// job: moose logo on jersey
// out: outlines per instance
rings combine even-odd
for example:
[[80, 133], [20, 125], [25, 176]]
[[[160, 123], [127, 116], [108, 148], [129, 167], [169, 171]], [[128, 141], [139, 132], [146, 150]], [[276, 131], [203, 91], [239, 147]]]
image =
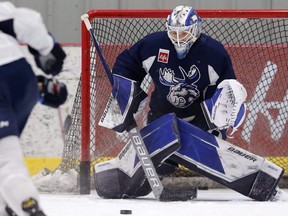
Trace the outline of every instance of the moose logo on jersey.
[[199, 97], [200, 93], [197, 87], [198, 86], [194, 84], [200, 79], [200, 72], [198, 68], [194, 65], [192, 65], [187, 73], [182, 67], [179, 66], [179, 69], [182, 74], [183, 78], [179, 78], [175, 77], [175, 74], [173, 70], [169, 68], [164, 68], [163, 71], [160, 67], [159, 74], [159, 79], [162, 84], [168, 86], [170, 86], [170, 90], [169, 93], [166, 98], [173, 105], [178, 108], [183, 108], [187, 107], [193, 103], [193, 101]]

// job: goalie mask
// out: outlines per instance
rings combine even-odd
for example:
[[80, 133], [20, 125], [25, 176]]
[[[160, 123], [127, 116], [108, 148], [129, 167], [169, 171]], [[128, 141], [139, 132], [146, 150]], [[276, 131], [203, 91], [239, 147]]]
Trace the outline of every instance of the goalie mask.
[[189, 51], [194, 42], [200, 37], [201, 31], [201, 19], [198, 15], [194, 8], [187, 6], [177, 6], [167, 18], [166, 24], [168, 36], [173, 44], [176, 50], [178, 58], [181, 59], [185, 57]]

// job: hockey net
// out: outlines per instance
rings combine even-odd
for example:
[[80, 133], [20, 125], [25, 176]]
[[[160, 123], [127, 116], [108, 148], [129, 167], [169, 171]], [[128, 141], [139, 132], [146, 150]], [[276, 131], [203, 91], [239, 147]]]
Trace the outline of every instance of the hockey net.
[[[287, 50], [288, 26], [287, 11], [234, 11], [198, 10], [199, 14], [202, 18], [203, 32], [222, 42], [230, 55], [238, 79], [246, 88], [248, 93], [247, 108], [247, 117], [233, 139], [228, 141], [261, 156], [265, 157], [285, 169], [285, 176], [288, 175], [288, 132], [287, 128], [288, 110], [288, 54]], [[72, 124], [66, 138], [63, 154], [63, 161], [58, 169], [63, 171], [74, 170], [78, 173], [78, 188], [82, 194], [89, 193], [90, 188], [92, 168], [96, 163], [107, 160], [116, 156], [125, 143], [125, 134], [120, 135], [97, 125], [108, 100], [111, 90], [110, 84], [86, 28], [82, 22], [82, 73], [71, 114], [72, 118]], [[147, 34], [157, 31], [165, 30], [165, 24], [166, 18], [170, 11], [140, 10], [111, 10], [107, 11], [91, 10], [88, 14], [97, 39], [109, 66], [111, 69], [118, 54]], [[183, 167], [175, 175], [180, 177], [173, 180], [171, 184], [180, 184], [178, 179], [191, 176], [189, 183], [198, 176]], [[148, 109], [146, 105], [137, 117], [137, 121], [140, 128], [144, 125]], [[149, 93], [153, 87], [149, 84], [150, 80], [148, 76], [143, 87]]]

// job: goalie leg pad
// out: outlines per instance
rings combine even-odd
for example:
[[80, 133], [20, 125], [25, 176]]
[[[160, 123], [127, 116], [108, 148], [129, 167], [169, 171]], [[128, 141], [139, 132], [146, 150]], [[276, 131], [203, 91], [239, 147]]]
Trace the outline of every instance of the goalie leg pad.
[[262, 164], [255, 180], [249, 193], [249, 197], [250, 197], [256, 200], [263, 201], [267, 201], [271, 199], [279, 181], [281, 176], [284, 174], [284, 170], [279, 169], [278, 166], [270, 162], [265, 159]]
[[[125, 180], [125, 176], [121, 178], [120, 177], [122, 171], [116, 167], [115, 160], [114, 158], [110, 161], [99, 164], [94, 167], [94, 180], [96, 191], [99, 196], [103, 198], [112, 199], [122, 198], [123, 194], [123, 188], [121, 184], [121, 182], [126, 182]], [[106, 166], [106, 170], [98, 172], [97, 169], [99, 165], [103, 167], [104, 166]], [[126, 175], [126, 179], [130, 178]]]
[[269, 200], [277, 184], [283, 173], [283, 169], [261, 157], [238, 147], [230, 143], [216, 137], [180, 119], [178, 119], [179, 132], [181, 141], [181, 148], [169, 158], [174, 161], [219, 183], [244, 195], [259, 201]]
[[[123, 164], [119, 164], [117, 157], [107, 162], [97, 164], [94, 168], [94, 180], [97, 194], [101, 197], [107, 199], [133, 198], [147, 195], [151, 192], [151, 188], [146, 178], [143, 170], [141, 166], [138, 166], [137, 170], [130, 176], [118, 167], [126, 166]], [[157, 173], [159, 173], [161, 179], [165, 175], [172, 173], [177, 170], [178, 166], [172, 162], [167, 161], [159, 165], [156, 169]]]
[[[107, 199], [135, 198], [141, 196], [146, 196], [151, 192], [151, 188], [147, 180], [141, 167], [140, 166], [132, 177], [130, 177], [124, 172], [118, 168], [113, 168], [100, 172], [96, 172], [97, 168], [95, 168], [94, 180], [97, 193], [100, 197]], [[155, 169], [160, 176], [162, 178], [167, 175], [171, 174], [178, 169], [178, 165], [170, 161], [165, 162]], [[105, 162], [110, 164], [111, 162]]]
[[[105, 199], [113, 199], [130, 198], [134, 198], [147, 195], [151, 192], [151, 188], [147, 180], [141, 167], [135, 172], [131, 178], [128, 175], [118, 168], [113, 168], [105, 171], [99, 172], [95, 172], [94, 177], [95, 185], [97, 194], [101, 197]], [[163, 165], [165, 166], [161, 166], [162, 171], [167, 166]], [[171, 172], [171, 169], [167, 170]]]
[[[105, 162], [96, 164], [94, 168], [94, 179], [97, 193], [100, 197], [107, 198], [132, 198], [149, 194], [151, 189], [145, 176], [144, 171], [138, 158], [135, 150], [131, 142], [128, 142], [115, 159]], [[159, 172], [161, 176], [173, 172], [177, 169], [177, 165], [171, 162], [163, 162], [168, 158], [176, 151], [180, 148], [178, 132], [176, 124], [176, 117], [172, 114], [164, 116], [149, 124], [140, 131], [144, 142], [151, 157], [153, 163], [156, 168], [157, 173]]]

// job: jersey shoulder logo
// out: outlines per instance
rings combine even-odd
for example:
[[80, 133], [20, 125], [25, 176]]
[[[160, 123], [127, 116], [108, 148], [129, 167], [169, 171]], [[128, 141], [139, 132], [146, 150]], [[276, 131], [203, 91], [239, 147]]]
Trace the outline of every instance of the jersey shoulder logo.
[[165, 49], [161, 49], [160, 47], [159, 51], [157, 61], [163, 63], [168, 63], [169, 56], [169, 52], [171, 51]]

